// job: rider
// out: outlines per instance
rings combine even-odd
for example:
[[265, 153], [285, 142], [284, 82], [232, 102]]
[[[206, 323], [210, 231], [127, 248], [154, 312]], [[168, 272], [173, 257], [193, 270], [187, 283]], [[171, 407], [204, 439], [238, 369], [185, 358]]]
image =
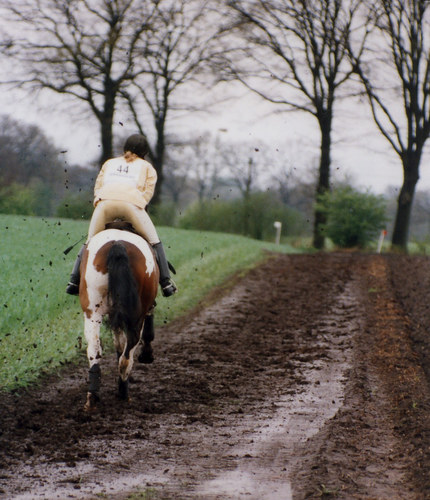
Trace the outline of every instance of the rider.
[[[119, 218], [131, 223], [137, 233], [146, 239], [151, 245], [155, 252], [160, 272], [160, 283], [163, 295], [167, 297], [173, 295], [177, 290], [176, 286], [170, 276], [169, 267], [161, 241], [151, 220], [145, 209], [153, 195], [157, 178], [157, 173], [153, 166], [143, 158], [150, 150], [145, 136], [138, 134], [133, 134], [124, 142], [124, 155], [105, 161], [97, 177], [94, 189], [94, 209], [89, 228], [87, 242], [97, 233], [105, 229], [105, 224]], [[79, 294], [80, 270], [81, 259], [86, 243], [81, 249], [76, 260], [66, 291], [72, 295]]]

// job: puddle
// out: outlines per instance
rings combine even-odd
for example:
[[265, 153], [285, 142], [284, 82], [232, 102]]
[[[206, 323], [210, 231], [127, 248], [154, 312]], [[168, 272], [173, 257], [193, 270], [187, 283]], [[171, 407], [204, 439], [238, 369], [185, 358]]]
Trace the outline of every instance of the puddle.
[[[121, 476], [114, 472], [108, 480], [105, 471], [101, 476], [95, 467], [76, 467], [71, 475], [70, 468], [56, 465], [52, 467], [52, 475], [50, 472], [50, 467], [44, 467], [44, 475], [40, 479], [40, 486], [35, 488], [30, 492], [15, 495], [8, 497], [8, 500], [28, 500], [47, 499], [51, 500], [58, 499], [62, 500], [67, 499], [77, 499], [112, 498], [120, 496], [125, 499], [124, 492], [129, 492], [135, 490], [144, 491], [146, 485], [151, 485], [151, 487], [161, 487], [165, 482], [161, 476], [153, 473], [145, 474], [130, 474], [125, 471]], [[91, 485], [85, 484], [91, 477]], [[61, 480], [61, 476], [65, 477]]]

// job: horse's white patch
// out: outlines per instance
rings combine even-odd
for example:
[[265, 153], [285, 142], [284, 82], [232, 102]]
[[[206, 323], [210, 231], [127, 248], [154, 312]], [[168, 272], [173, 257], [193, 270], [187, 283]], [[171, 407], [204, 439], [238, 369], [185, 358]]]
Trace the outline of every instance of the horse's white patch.
[[97, 314], [90, 318], [84, 317], [84, 332], [87, 343], [87, 355], [90, 367], [99, 362], [102, 355], [102, 350], [100, 342], [100, 334], [101, 316]]
[[103, 298], [106, 294], [108, 283], [108, 275], [98, 271], [93, 264], [95, 255], [90, 252], [85, 273], [87, 284], [91, 284], [91, 286], [87, 286], [87, 291], [89, 303], [89, 309], [95, 313], [102, 315], [107, 312], [107, 305]]

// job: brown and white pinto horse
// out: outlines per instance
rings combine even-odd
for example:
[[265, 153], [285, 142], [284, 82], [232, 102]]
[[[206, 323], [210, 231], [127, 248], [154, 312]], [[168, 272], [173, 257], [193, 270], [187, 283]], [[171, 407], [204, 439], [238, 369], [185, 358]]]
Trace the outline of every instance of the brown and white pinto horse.
[[82, 258], [79, 297], [84, 316], [84, 330], [87, 343], [87, 353], [89, 364], [89, 387], [85, 409], [89, 410], [94, 409], [99, 398], [101, 372], [99, 363], [102, 355], [100, 340], [100, 329], [104, 316], [113, 333], [118, 360], [118, 369], [119, 373], [118, 384], [119, 398], [128, 399], [128, 378], [132, 368], [134, 352], [142, 337], [144, 346], [138, 361], [150, 363], [152, 359], [152, 349], [150, 344], [154, 337], [153, 324], [153, 311], [158, 288], [159, 272], [154, 254], [149, 244], [137, 234], [119, 229], [107, 229], [92, 237], [85, 250]]

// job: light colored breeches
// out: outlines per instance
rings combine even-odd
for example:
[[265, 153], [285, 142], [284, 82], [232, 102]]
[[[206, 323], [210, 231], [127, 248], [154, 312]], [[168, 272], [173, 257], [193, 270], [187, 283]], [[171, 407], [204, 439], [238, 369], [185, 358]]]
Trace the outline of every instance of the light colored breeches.
[[119, 218], [131, 223], [136, 231], [148, 241], [152, 245], [157, 244], [160, 240], [153, 224], [149, 216], [145, 210], [130, 203], [122, 201], [106, 200], [101, 200], [96, 206], [91, 219], [88, 234], [88, 240], [97, 233], [105, 229], [105, 224]]

